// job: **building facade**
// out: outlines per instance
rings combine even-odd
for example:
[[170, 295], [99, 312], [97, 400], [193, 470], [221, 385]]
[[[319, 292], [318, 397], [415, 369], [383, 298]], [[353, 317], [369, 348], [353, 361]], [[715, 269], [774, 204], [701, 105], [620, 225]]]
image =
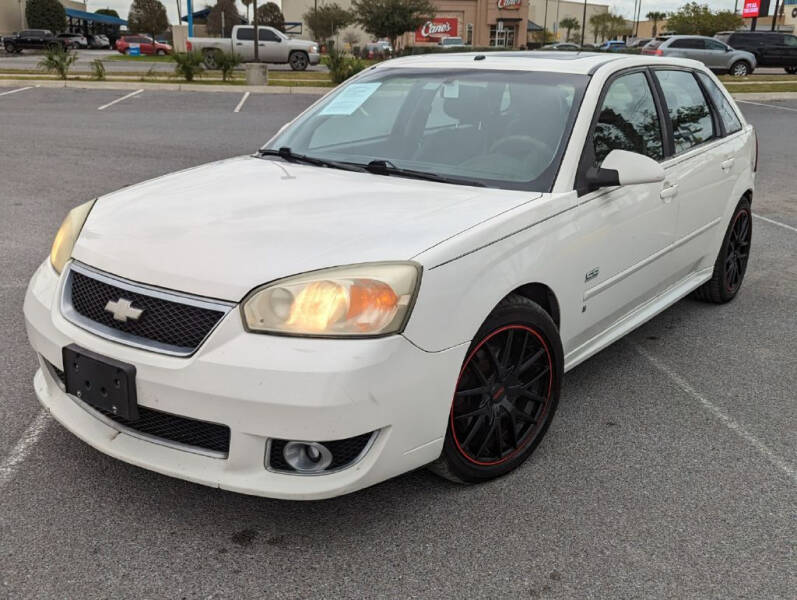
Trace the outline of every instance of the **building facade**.
[[[0, 0], [0, 35], [8, 34], [28, 28], [27, 21], [25, 17], [25, 10], [26, 0]], [[86, 5], [84, 1], [66, 0], [59, 0], [64, 7], [79, 10], [86, 10]]]
[[[573, 18], [577, 20], [581, 27], [584, 27], [584, 3], [565, 0], [530, 0], [531, 6], [529, 19], [537, 25], [544, 28], [552, 34], [554, 41], [567, 41], [567, 30], [558, 24], [566, 18]], [[609, 12], [609, 4], [587, 3], [586, 8], [586, 29], [584, 39], [584, 43], [594, 43], [592, 32], [589, 25], [590, 18], [596, 15]], [[581, 42], [581, 29], [569, 31], [572, 41]]]

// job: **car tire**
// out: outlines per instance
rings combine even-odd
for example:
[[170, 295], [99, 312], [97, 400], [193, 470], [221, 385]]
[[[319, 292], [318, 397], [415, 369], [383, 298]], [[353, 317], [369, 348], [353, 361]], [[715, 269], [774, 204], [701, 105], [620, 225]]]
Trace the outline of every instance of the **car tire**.
[[156, 51], [157, 56], [165, 56], [166, 54], [166, 52], [162, 49], [160, 49]]
[[309, 63], [309, 59], [308, 55], [304, 52], [299, 51], [295, 51], [290, 53], [289, 59], [289, 63], [292, 70], [297, 71], [305, 71]]
[[126, 48], [123, 52], [124, 55], [129, 56], [130, 52], [129, 48]]
[[5, 51], [10, 54], [16, 53], [17, 51], [13, 43], [6, 43], [5, 46]]
[[749, 258], [752, 235], [752, 217], [750, 203], [747, 197], [743, 197], [738, 204], [723, 239], [722, 245], [714, 266], [712, 278], [693, 292], [693, 297], [702, 301], [720, 304], [728, 302], [736, 296], [742, 284]]
[[544, 436], [551, 422], [558, 404], [564, 363], [562, 347], [557, 328], [550, 315], [537, 304], [521, 295], [509, 294], [493, 311], [476, 334], [469, 348], [458, 378], [448, 418], [448, 424], [441, 456], [427, 467], [440, 476], [458, 483], [476, 483], [502, 476], [518, 467], [531, 455]]
[[746, 61], [742, 60], [738, 60], [732, 64], [729, 70], [730, 75], [737, 77], [742, 77], [747, 76], [752, 73], [752, 69], [750, 64]]
[[218, 63], [217, 59], [218, 55], [218, 51], [208, 49], [203, 52], [203, 62], [205, 67], [209, 70], [213, 70], [218, 69]]
[[797, 74], [797, 66], [792, 66], [794, 67], [785, 67], [785, 69], [784, 69], [787, 74]]

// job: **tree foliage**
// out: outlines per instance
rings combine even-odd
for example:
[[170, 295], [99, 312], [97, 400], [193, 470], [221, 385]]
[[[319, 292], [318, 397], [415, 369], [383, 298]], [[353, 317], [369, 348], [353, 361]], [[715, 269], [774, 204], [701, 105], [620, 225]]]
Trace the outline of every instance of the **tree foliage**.
[[64, 6], [57, 0], [27, 0], [26, 5], [26, 17], [29, 27], [33, 29], [45, 29], [50, 31], [55, 34], [63, 31], [66, 27], [66, 16]]
[[356, 20], [365, 30], [376, 38], [388, 38], [395, 49], [397, 38], [407, 32], [415, 30], [435, 15], [435, 8], [430, 0], [352, 0], [352, 10]]
[[246, 7], [246, 18], [247, 22], [249, 22], [250, 14], [250, 6], [252, 5], [253, 1], [254, 0], [241, 0], [242, 4]]
[[570, 35], [572, 30], [578, 31], [581, 25], [578, 19], [573, 17], [562, 18], [558, 25], [566, 30], [566, 41], [570, 41]]
[[150, 34], [153, 38], [157, 35], [168, 29], [169, 25], [166, 9], [162, 3], [158, 0], [133, 0], [130, 7], [128, 15], [128, 29], [132, 32]]
[[302, 16], [316, 41], [323, 42], [334, 37], [339, 30], [344, 28], [354, 22], [354, 15], [333, 2], [310, 9]]
[[103, 8], [95, 11], [95, 14], [102, 15], [111, 16], [119, 19], [119, 15], [117, 11], [113, 9], [107, 8]]
[[258, 6], [256, 18], [258, 25], [269, 26], [274, 28], [282, 32], [285, 30], [285, 21], [284, 16], [278, 5], [273, 2], [266, 2], [264, 5]]
[[238, 11], [235, 0], [217, 0], [217, 4], [212, 7], [207, 19], [207, 30], [209, 34], [224, 37], [231, 37], [233, 27], [241, 23], [242, 17]]
[[652, 31], [653, 38], [658, 34], [658, 23], [666, 19], [667, 15], [661, 11], [652, 11], [647, 13], [646, 18], [653, 22]]
[[616, 15], [609, 12], [594, 14], [589, 20], [590, 28], [597, 43], [598, 35], [602, 41], [616, 39], [616, 38], [630, 33], [630, 28], [626, 23], [625, 19], [620, 15]]
[[696, 2], [689, 2], [680, 8], [677, 12], [671, 13], [667, 20], [667, 29], [677, 34], [712, 36], [720, 31], [734, 30], [742, 26], [743, 22], [742, 18], [731, 11], [722, 11], [712, 12], [707, 4], [700, 5]]

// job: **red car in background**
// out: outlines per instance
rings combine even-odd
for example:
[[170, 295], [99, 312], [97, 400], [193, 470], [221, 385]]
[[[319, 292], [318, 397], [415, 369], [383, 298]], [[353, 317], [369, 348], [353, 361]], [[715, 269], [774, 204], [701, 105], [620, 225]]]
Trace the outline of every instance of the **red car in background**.
[[139, 44], [141, 55], [157, 55], [162, 56], [172, 53], [172, 48], [170, 45], [158, 42], [153, 42], [151, 37], [140, 35], [124, 35], [116, 41], [115, 47], [117, 51], [123, 54], [129, 54], [130, 44]]

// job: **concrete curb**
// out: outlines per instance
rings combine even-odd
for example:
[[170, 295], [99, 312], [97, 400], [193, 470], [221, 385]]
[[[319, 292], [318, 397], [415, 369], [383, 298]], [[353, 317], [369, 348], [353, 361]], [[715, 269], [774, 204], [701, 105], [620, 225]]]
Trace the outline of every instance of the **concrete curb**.
[[241, 93], [248, 92], [260, 94], [309, 94], [314, 95], [325, 94], [335, 88], [326, 87], [296, 86], [253, 86], [245, 85], [227, 86], [221, 85], [217, 86], [187, 83], [118, 82], [110, 81], [76, 81], [17, 79], [0, 79], [0, 87], [36, 87], [59, 88], [122, 90], [137, 90], [188, 91], [218, 93]]
[[737, 93], [731, 92], [732, 97], [739, 100], [797, 100], [797, 92], [765, 92], [757, 93], [759, 92]]

